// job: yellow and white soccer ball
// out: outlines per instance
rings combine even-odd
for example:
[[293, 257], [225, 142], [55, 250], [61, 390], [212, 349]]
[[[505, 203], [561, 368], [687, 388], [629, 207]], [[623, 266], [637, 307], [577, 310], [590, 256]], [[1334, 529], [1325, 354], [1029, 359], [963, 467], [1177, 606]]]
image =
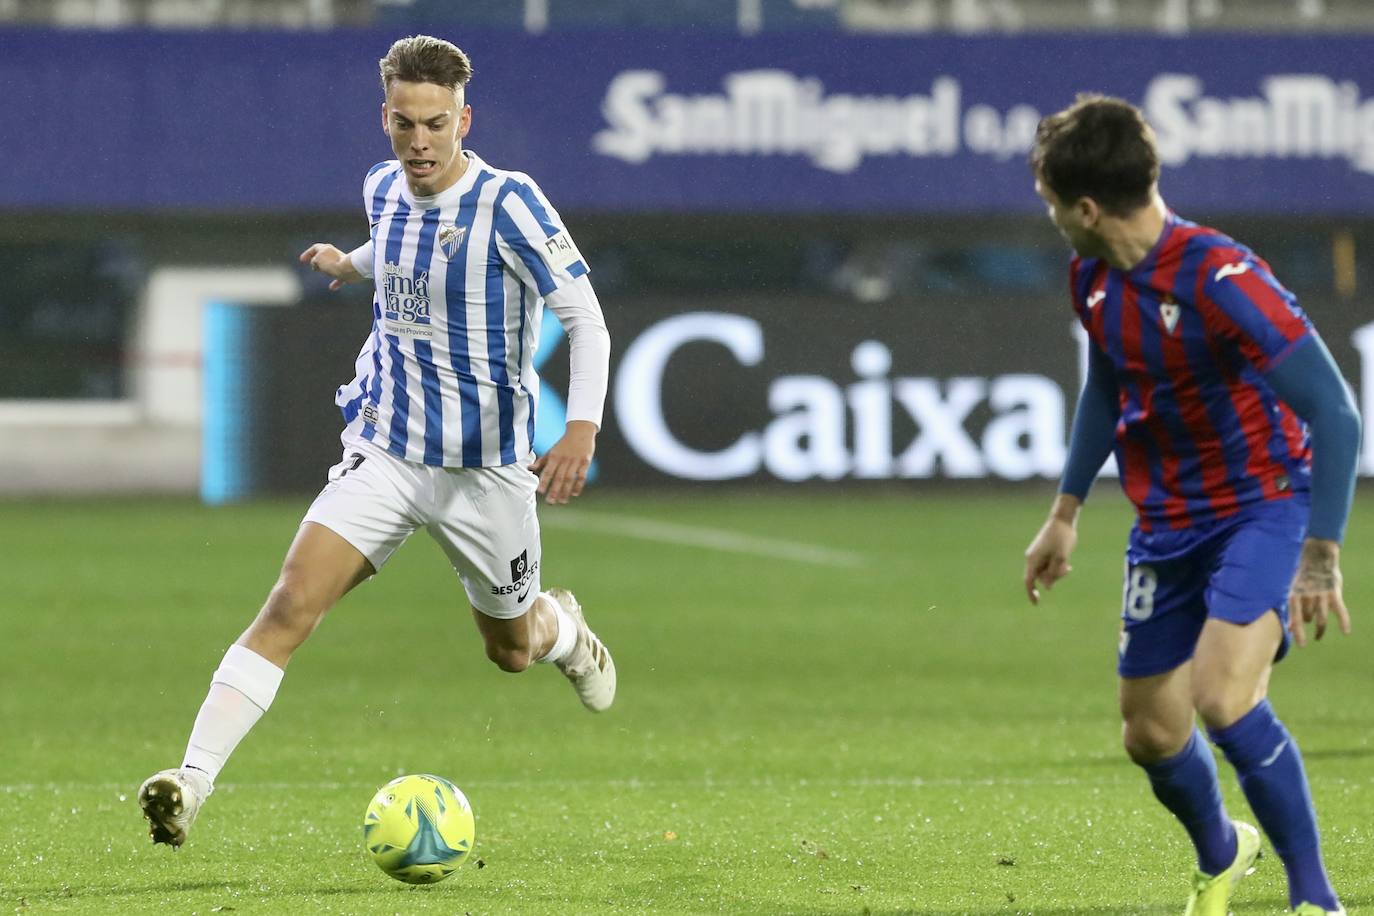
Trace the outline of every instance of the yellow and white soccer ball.
[[415, 884], [435, 883], [451, 875], [471, 852], [475, 841], [474, 817], [467, 799], [453, 783], [441, 777], [425, 774], [400, 776], [380, 788], [368, 806], [363, 826], [365, 847], [380, 869], [397, 880]]

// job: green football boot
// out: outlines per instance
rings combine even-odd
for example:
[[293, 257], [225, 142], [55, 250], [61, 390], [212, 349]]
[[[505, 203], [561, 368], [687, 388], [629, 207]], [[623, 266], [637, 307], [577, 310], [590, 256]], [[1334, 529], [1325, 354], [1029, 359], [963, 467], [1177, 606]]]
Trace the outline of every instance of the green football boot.
[[1232, 894], [1241, 879], [1254, 871], [1254, 864], [1260, 852], [1260, 835], [1255, 827], [1240, 821], [1233, 821], [1237, 839], [1237, 849], [1235, 858], [1229, 867], [1217, 875], [1208, 875], [1200, 871], [1194, 871], [1193, 889], [1183, 916], [1228, 916], [1228, 905]]
[[1297, 916], [1346, 916], [1346, 912], [1343, 906], [1333, 911], [1326, 910], [1316, 904], [1310, 903], [1302, 903], [1292, 912]]

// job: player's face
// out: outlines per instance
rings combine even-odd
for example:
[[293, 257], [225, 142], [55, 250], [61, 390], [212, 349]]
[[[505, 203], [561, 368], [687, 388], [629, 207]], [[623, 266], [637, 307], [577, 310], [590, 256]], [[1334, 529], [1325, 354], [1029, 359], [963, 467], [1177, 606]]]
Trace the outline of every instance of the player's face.
[[389, 137], [396, 157], [402, 164], [412, 191], [419, 196], [432, 196], [452, 186], [463, 173], [466, 164], [461, 154], [461, 142], [471, 127], [471, 107], [464, 104], [461, 90], [451, 90], [435, 84], [391, 80], [382, 109], [383, 127]]
[[1098, 211], [1095, 204], [1085, 198], [1067, 205], [1043, 182], [1037, 178], [1035, 185], [1036, 193], [1045, 201], [1050, 219], [1078, 254], [1086, 256], [1099, 256], [1102, 245], [1093, 229]]

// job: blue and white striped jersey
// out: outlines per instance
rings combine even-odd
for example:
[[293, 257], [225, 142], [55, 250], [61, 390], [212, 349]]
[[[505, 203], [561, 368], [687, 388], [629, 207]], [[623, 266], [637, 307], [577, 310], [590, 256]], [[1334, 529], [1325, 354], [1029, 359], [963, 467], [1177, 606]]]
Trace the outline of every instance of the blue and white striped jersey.
[[589, 271], [559, 216], [529, 175], [490, 167], [469, 150], [462, 151], [469, 165], [458, 183], [430, 199], [413, 196], [397, 160], [378, 163], [364, 181], [364, 197], [371, 228], [372, 272], [375, 283], [372, 331], [358, 356], [354, 381], [339, 388], [336, 397], [347, 425], [342, 437], [345, 445], [367, 440], [402, 459], [434, 466], [470, 467], [506, 465], [531, 460], [539, 380], [532, 361], [546, 296]]

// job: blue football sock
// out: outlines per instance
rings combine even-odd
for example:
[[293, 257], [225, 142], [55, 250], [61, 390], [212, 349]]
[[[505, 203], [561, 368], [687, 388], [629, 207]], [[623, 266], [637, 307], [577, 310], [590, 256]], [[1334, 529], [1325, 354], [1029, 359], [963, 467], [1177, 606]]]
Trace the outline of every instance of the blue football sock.
[[1295, 742], [1274, 714], [1268, 700], [1263, 700], [1241, 719], [1226, 728], [1210, 732], [1212, 739], [1236, 769], [1241, 787], [1260, 825], [1268, 836], [1284, 866], [1288, 877], [1290, 907], [1305, 902], [1316, 904], [1327, 910], [1336, 910], [1339, 905], [1323, 866], [1316, 820], [1301, 755]]
[[1231, 865], [1236, 855], [1236, 836], [1234, 827], [1223, 806], [1214, 758], [1209, 747], [1195, 728], [1188, 743], [1180, 753], [1164, 761], [1141, 765], [1148, 775], [1154, 793], [1163, 805], [1176, 816], [1186, 829], [1196, 849], [1199, 869], [1206, 874], [1216, 875]]

